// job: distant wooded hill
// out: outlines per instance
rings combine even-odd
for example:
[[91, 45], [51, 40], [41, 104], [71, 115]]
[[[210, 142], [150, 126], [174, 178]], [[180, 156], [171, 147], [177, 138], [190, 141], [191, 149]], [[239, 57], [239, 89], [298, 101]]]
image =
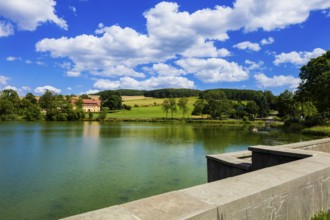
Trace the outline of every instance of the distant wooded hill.
[[[97, 93], [97, 95], [101, 95], [103, 93], [111, 91], [112, 92], [122, 96], [143, 96], [157, 98], [164, 98], [191, 97], [198, 96], [202, 98], [205, 93], [211, 90], [206, 90], [184, 89], [164, 88], [166, 89], [149, 90], [151, 91], [141, 90], [130, 90], [126, 89], [116, 90], [108, 90]], [[216, 90], [223, 91], [228, 99], [233, 100], [241, 101], [242, 100], [255, 100], [256, 97], [265, 96], [269, 99], [270, 98], [266, 96], [275, 96], [269, 91], [248, 90], [234, 89], [211, 89]]]

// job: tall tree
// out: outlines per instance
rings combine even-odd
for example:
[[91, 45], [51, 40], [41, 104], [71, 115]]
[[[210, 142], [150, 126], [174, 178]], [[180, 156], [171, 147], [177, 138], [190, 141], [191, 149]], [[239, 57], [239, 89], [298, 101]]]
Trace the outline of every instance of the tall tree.
[[330, 51], [327, 52], [320, 56], [316, 58], [312, 59], [305, 65], [301, 67], [299, 76], [302, 80], [298, 88], [299, 95], [304, 97], [308, 101], [312, 101], [315, 105], [320, 113], [325, 117], [326, 115], [330, 115], [330, 55]]
[[168, 117], [168, 113], [170, 109], [170, 104], [168, 99], [164, 99], [163, 103], [162, 104], [162, 109], [166, 114], [166, 119]]
[[53, 92], [52, 92], [48, 90], [40, 97], [39, 102], [39, 104], [41, 108], [47, 111], [56, 107], [55, 102], [55, 98]]
[[186, 97], [182, 97], [178, 100], [178, 104], [177, 104], [179, 108], [182, 112], [183, 116], [184, 119], [185, 117], [185, 115], [188, 111], [189, 110], [188, 105], [188, 98]]

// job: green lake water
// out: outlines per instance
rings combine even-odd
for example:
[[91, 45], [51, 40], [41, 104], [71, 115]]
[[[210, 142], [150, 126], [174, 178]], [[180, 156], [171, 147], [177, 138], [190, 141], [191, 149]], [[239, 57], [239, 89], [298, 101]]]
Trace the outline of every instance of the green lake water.
[[161, 193], [201, 184], [207, 182], [206, 162], [205, 155], [244, 150], [253, 145], [272, 145], [309, 140], [313, 137], [278, 132], [261, 134], [253, 134], [240, 127], [198, 124], [162, 123], [147, 123], [81, 122], [77, 123], [41, 122], [0, 122], [0, 219], [55, 219], [123, 203]]

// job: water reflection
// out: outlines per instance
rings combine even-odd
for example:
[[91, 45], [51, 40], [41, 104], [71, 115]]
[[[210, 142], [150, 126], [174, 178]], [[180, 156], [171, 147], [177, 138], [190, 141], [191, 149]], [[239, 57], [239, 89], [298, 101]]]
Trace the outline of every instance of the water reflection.
[[281, 133], [264, 135], [252, 134], [242, 127], [237, 127], [176, 123], [144, 123], [84, 122], [40, 122], [34, 123], [0, 123], [0, 216], [4, 219], [55, 219], [117, 204], [141, 198], [206, 182], [206, 162], [204, 155], [245, 149], [251, 145], [295, 142], [311, 138], [306, 136], [285, 134]]

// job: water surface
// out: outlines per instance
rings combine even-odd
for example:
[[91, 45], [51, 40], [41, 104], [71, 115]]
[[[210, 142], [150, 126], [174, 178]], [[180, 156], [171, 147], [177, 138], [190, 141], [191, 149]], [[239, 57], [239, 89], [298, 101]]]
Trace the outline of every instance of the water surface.
[[129, 201], [165, 192], [184, 188], [207, 182], [205, 155], [244, 150], [253, 145], [272, 145], [309, 140], [313, 137], [294, 134], [277, 133], [267, 134], [252, 134], [241, 127], [236, 127], [200, 124], [157, 123], [71, 122], [9, 122], [0, 122], [0, 219], [56, 219]]

